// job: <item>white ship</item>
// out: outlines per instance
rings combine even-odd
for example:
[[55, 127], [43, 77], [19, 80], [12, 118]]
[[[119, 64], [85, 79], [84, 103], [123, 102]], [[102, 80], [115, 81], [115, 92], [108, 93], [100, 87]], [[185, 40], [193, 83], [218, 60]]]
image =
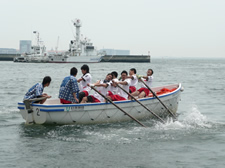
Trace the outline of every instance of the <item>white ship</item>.
[[20, 57], [16, 57], [13, 62], [30, 62], [41, 63], [45, 62], [50, 63], [88, 63], [109, 62], [150, 62], [150, 54], [146, 55], [107, 55], [105, 51], [99, 51], [94, 47], [92, 42], [90, 42], [90, 39], [84, 38], [80, 34], [80, 28], [82, 24], [81, 23], [80, 19], [76, 19], [72, 21], [73, 24], [76, 28], [76, 34], [75, 39], [70, 41], [69, 48], [68, 52], [58, 53], [56, 48], [56, 51], [52, 53], [48, 53], [46, 52], [46, 48], [43, 44], [39, 39], [39, 33], [35, 31], [34, 33], [36, 34], [37, 38], [37, 45], [31, 47], [32, 52], [28, 54], [22, 55]]
[[43, 45], [43, 41], [40, 41], [39, 34], [39, 32], [35, 31], [32, 32], [37, 35], [36, 36], [37, 43], [36, 45], [32, 45], [31, 48], [31, 52], [29, 53], [24, 53], [20, 55], [22, 56], [16, 57], [14, 58], [14, 62], [32, 62], [39, 63], [48, 62], [49, 60], [48, 53], [46, 52], [46, 48], [44, 44]]
[[81, 23], [80, 19], [76, 19], [72, 21], [73, 25], [76, 27], [76, 36], [74, 40], [71, 40], [69, 47], [69, 51], [61, 54], [56, 55], [50, 55], [49, 58], [49, 62], [52, 63], [80, 63], [78, 62], [83, 63], [100, 62], [101, 61], [101, 57], [105, 55], [105, 52], [98, 52], [91, 42], [90, 43], [90, 39], [84, 38], [85, 39], [81, 39], [80, 32]]

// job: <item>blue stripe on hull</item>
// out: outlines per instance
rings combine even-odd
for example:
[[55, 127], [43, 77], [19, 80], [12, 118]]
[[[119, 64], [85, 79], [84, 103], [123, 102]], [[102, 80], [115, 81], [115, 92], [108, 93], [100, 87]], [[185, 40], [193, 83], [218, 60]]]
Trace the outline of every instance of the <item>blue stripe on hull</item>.
[[40, 111], [47, 112], [63, 112], [65, 110], [63, 109], [40, 109]]

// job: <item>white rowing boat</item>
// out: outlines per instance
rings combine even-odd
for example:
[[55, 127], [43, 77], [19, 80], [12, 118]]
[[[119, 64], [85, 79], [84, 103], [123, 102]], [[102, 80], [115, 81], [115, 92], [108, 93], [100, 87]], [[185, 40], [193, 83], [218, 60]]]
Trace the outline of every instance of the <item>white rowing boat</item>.
[[[32, 117], [32, 120], [37, 124], [89, 124], [108, 123], [128, 121], [133, 120], [110, 103], [98, 103], [76, 104], [61, 104], [59, 99], [49, 99], [43, 104], [39, 104], [33, 103], [30, 107], [33, 112], [29, 113]], [[169, 109], [172, 113], [176, 114], [178, 106], [180, 99], [180, 93], [183, 89], [182, 90], [181, 84], [174, 84], [170, 85], [152, 88], [152, 90], [156, 93], [160, 91], [164, 88], [166, 88], [173, 91], [157, 95], [161, 100]], [[128, 100], [126, 101], [118, 101], [114, 103], [135, 118], [139, 120], [153, 118], [154, 116], [148, 111], [134, 100]], [[162, 117], [166, 117], [169, 116], [169, 113], [155, 97], [147, 97], [145, 98], [139, 99], [139, 101], [158, 115]], [[24, 103], [19, 101], [18, 106], [23, 119], [27, 120], [28, 116], [28, 111]]]

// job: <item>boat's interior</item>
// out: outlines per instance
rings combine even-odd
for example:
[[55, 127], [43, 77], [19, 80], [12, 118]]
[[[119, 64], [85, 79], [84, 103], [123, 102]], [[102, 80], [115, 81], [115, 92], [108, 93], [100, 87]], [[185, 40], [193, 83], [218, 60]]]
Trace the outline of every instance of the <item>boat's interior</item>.
[[[170, 85], [158, 87], [151, 88], [153, 92], [155, 92], [157, 96], [159, 96], [170, 93], [177, 90], [178, 89], [180, 85], [178, 84], [172, 84], [174, 85]], [[59, 99], [47, 99], [45, 103], [43, 104], [47, 105], [60, 104], [61, 104]], [[147, 96], [149, 97], [153, 97], [153, 94], [150, 92], [151, 93]], [[137, 99], [139, 98], [137, 97], [136, 97]]]

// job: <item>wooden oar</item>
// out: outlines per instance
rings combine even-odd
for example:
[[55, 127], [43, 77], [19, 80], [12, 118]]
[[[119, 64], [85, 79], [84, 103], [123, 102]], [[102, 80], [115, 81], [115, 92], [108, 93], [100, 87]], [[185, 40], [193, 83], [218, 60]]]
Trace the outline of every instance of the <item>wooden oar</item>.
[[165, 121], [160, 117], [152, 111], [138, 100], [123, 88], [119, 85], [116, 86], [118, 87], [126, 93], [137, 102], [142, 106], [148, 111], [154, 115], [156, 117], [163, 123], [165, 123]]
[[94, 86], [91, 86], [91, 88], [104, 98], [112, 104], [121, 111], [135, 121], [139, 124], [144, 127], [147, 127], [135, 118], [133, 117], [118, 106], [111, 100], [109, 99], [101, 93], [96, 89], [95, 90]]
[[166, 109], [173, 117], [174, 119], [178, 119], [176, 117], [168, 108], [159, 98], [155, 93], [154, 91], [153, 93], [153, 91], [140, 77], [140, 81], [150, 90], [154, 97], [156, 97], [159, 101]]

